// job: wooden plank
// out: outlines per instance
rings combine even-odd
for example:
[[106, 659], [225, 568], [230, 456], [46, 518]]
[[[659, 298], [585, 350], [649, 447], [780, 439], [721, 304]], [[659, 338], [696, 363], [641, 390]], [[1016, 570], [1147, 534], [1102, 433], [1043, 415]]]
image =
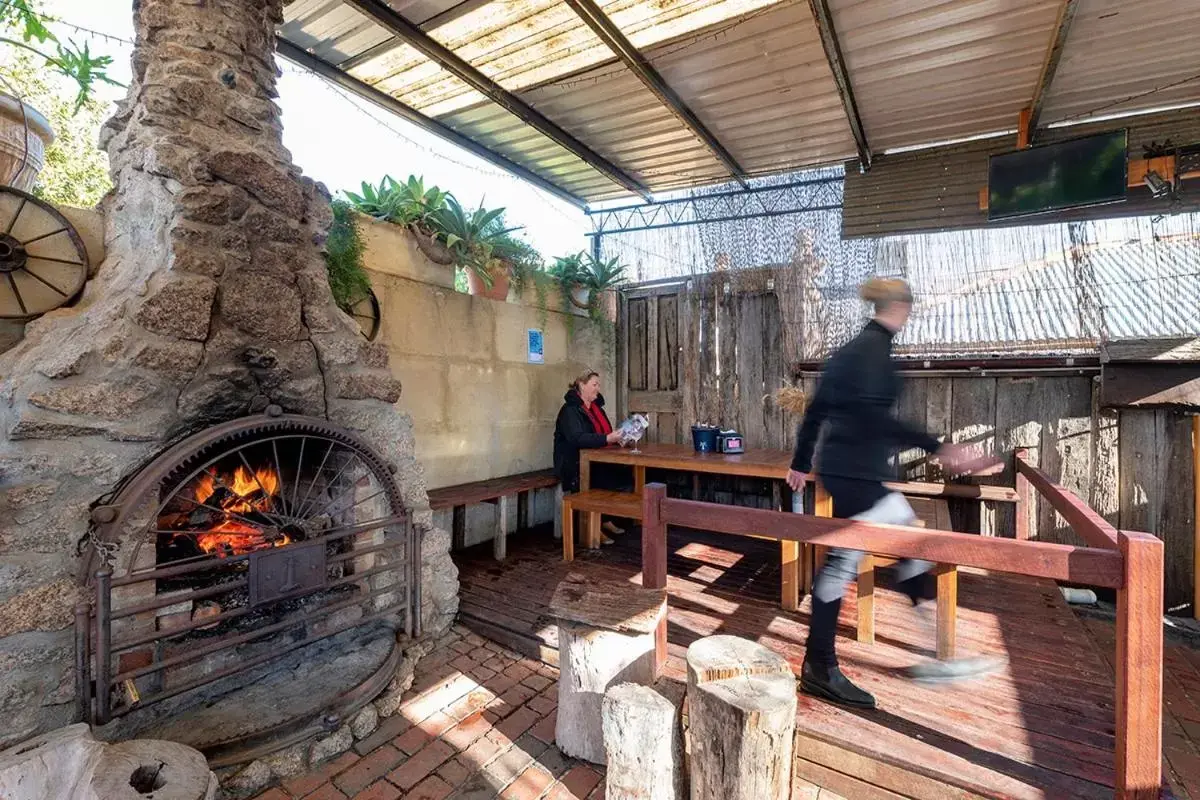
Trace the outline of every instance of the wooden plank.
[[709, 289], [700, 294], [701, 347], [699, 352], [698, 419], [687, 421], [688, 425], [696, 423], [717, 424], [721, 416], [721, 411], [718, 381], [718, 360], [717, 347], [718, 325], [718, 307], [715, 290]]
[[463, 550], [466, 546], [466, 538], [465, 534], [466, 526], [466, 510], [465, 506], [460, 505], [453, 507], [452, 514], [452, 548], [455, 550]]
[[430, 509], [439, 510], [489, 501], [501, 496], [526, 491], [557, 486], [558, 481], [552, 470], [548, 469], [430, 490], [428, 493]]
[[659, 385], [659, 353], [660, 347], [659, 306], [656, 298], [648, 298], [646, 307], [647, 311], [646, 336], [647, 350], [646, 355], [647, 375], [646, 389], [657, 389]]
[[672, 412], [660, 412], [656, 414], [655, 438], [658, 443], [665, 444], [675, 444], [679, 443], [679, 414]]
[[738, 344], [734, 372], [737, 382], [736, 393], [738, 410], [736, 428], [744, 436], [748, 447], [767, 447], [763, 395], [764, 384], [762, 343], [764, 336], [763, 325], [764, 321], [763, 300], [761, 295], [735, 295], [730, 304], [738, 309], [735, 318]]
[[792, 800], [845, 800], [849, 798], [856, 800], [907, 800], [905, 796], [871, 784], [821, 764], [796, 757], [794, 764]]
[[681, 418], [679, 422], [681, 441], [687, 442], [685, 434], [693, 423], [697, 421], [699, 412], [699, 392], [701, 388], [699, 377], [700, 337], [701, 323], [700, 296], [695, 290], [688, 290], [681, 297], [680, 365], [679, 370], [681, 381], [678, 394], [681, 398]]
[[783, 339], [785, 332], [778, 294], [771, 293], [763, 296], [762, 317], [763, 351], [762, 356], [763, 384], [763, 394], [773, 399], [763, 403], [764, 415], [765, 439], [763, 445], [767, 447], [787, 449], [792, 446], [792, 429], [788, 417], [773, 401], [774, 393], [788, 381], [786, 358]]
[[1101, 377], [1102, 404], [1111, 407], [1174, 407], [1184, 410], [1200, 410], [1200, 363], [1166, 361], [1143, 364], [1107, 364], [1102, 368]]
[[1200, 415], [1192, 416], [1192, 436], [1193, 520], [1193, 617], [1200, 619]]
[[[1042, 421], [1038, 413], [1039, 384], [1036, 378], [1006, 378], [997, 378], [996, 419], [996, 438], [998, 450], [1003, 454], [1025, 447], [1033, 464], [1037, 465], [1040, 451]], [[996, 535], [1029, 538], [1036, 534], [1037, 506], [1038, 501], [1035, 495], [1031, 495], [1028, 502], [1021, 503], [1018, 507], [1003, 506], [997, 507]], [[998, 484], [1014, 485], [1018, 479], [1012, 462], [996, 480]], [[1018, 535], [1018, 531], [1024, 531], [1026, 535]]]
[[563, 562], [570, 562], [574, 560], [574, 549], [575, 529], [574, 520], [575, 512], [571, 500], [574, 495], [567, 495], [563, 498], [561, 515]]
[[622, 419], [630, 413], [630, 407], [628, 403], [630, 375], [629, 366], [630, 323], [628, 309], [629, 299], [625, 292], [617, 292], [616, 365], [616, 408], [609, 410]]
[[717, 358], [719, 370], [719, 414], [714, 423], [726, 428], [741, 428], [743, 423], [740, 417], [738, 399], [739, 382], [737, 357], [738, 337], [738, 304], [736, 295], [722, 293], [717, 304]]
[[668, 524], [736, 535], [790, 539], [827, 547], [842, 547], [901, 558], [911, 558], [1112, 588], [1121, 585], [1120, 556], [1113, 551], [1036, 542], [1026, 542], [946, 532], [931, 536], [918, 529], [869, 523], [854, 520], [824, 519], [807, 515], [785, 514], [758, 509], [736, 508], [685, 500], [669, 499], [663, 502], [663, 514]]
[[1100, 408], [1100, 387], [1093, 381], [1091, 396], [1092, 400], [1093, 447], [1092, 470], [1089, 480], [1088, 505], [1111, 524], [1118, 525], [1120, 521], [1120, 505], [1121, 482], [1119, 476], [1120, 463], [1119, 440], [1120, 421], [1118, 411]]
[[[996, 378], [966, 378], [952, 378], [951, 419], [952, 441], [966, 446], [975, 458], [996, 454], [995, 428], [996, 414]], [[966, 504], [952, 510], [955, 515], [955, 529], [960, 530], [978, 530], [982, 535], [995, 536], [995, 509], [985, 504]]]
[[[925, 378], [917, 378], [904, 381], [896, 412], [898, 418], [922, 429], [927, 427], [927, 414], [929, 381]], [[900, 452], [898, 456], [898, 474], [903, 480], [920, 481], [926, 479], [926, 454], [917, 448]]]
[[1155, 800], [1159, 797], [1162, 778], [1162, 669], [1163, 627], [1161, 622], [1163, 558], [1162, 542], [1147, 534], [1121, 532], [1120, 553], [1124, 560], [1124, 588], [1118, 590], [1116, 678], [1116, 795], [1119, 800]]
[[1193, 566], [1195, 559], [1195, 529], [1194, 502], [1189, 503], [1194, 487], [1192, 472], [1193, 453], [1191, 440], [1192, 428], [1191, 419], [1186, 415], [1171, 411], [1161, 410], [1156, 412], [1156, 448], [1158, 452], [1158, 475], [1156, 483], [1159, 499], [1154, 527], [1147, 529], [1164, 542], [1165, 609], [1184, 609], [1193, 599], [1195, 580]]
[[[1086, 482], [1090, 473], [1092, 456], [1091, 381], [1085, 377], [1040, 378], [1040, 392], [1039, 407], [1044, 415], [1040, 453], [1040, 469], [1057, 483], [1080, 496], [1088, 494]], [[1082, 544], [1085, 540], [1077, 538], [1066, 520], [1048, 503], [1039, 503], [1038, 529], [1040, 539], [1069, 544]]]
[[681, 397], [679, 392], [653, 391], [630, 391], [628, 401], [628, 413], [677, 412], [681, 406]]
[[[952, 412], [953, 393], [952, 388], [952, 379], [937, 377], [927, 379], [926, 397], [927, 399], [926, 428], [929, 433], [943, 441], [953, 441]], [[933, 483], [944, 479], [944, 472], [940, 464], [932, 463], [927, 466], [926, 478]]]
[[680, 327], [678, 294], [656, 297], [658, 311], [657, 328], [658, 350], [657, 354], [658, 370], [656, 388], [661, 391], [675, 391], [679, 385], [679, 362], [680, 350], [679, 341]]
[[[665, 487], [658, 485], [643, 492], [642, 527], [642, 549], [641, 564], [642, 586], [647, 589], [666, 589], [668, 573], [667, 562], [667, 525], [661, 514], [663, 501], [666, 496]], [[656, 674], [661, 675], [667, 659], [668, 619], [665, 614], [656, 628], [655, 653]]]
[[649, 387], [648, 356], [649, 351], [648, 301], [644, 299], [632, 299], [628, 301], [628, 388], [632, 391], [646, 391]]
[[1043, 505], [1054, 510], [1061, 515], [1073, 529], [1081, 541], [1088, 546], [1115, 549], [1117, 540], [1117, 532], [1108, 522], [1093, 511], [1075, 494], [1054, 481], [1041, 470], [1031, 465], [1022, 458], [1018, 458], [1017, 463], [1019, 472], [1025, 476], [1043, 500]]
[[1122, 410], [1119, 417], [1119, 454], [1120, 510], [1118, 527], [1125, 530], [1154, 530], [1157, 516], [1158, 493], [1156, 484], [1160, 473], [1157, 466], [1158, 450], [1156, 439], [1156, 412], [1152, 410]]

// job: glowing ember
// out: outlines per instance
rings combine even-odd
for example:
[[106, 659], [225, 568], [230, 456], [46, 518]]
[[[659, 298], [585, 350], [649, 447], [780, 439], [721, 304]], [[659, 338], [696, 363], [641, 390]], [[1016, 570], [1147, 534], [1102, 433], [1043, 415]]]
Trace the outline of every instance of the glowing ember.
[[196, 502], [203, 504], [198, 510], [219, 515], [219, 522], [201, 531], [188, 531], [202, 551], [224, 557], [287, 544], [290, 540], [287, 536], [267, 526], [257, 527], [251, 523], [254, 517], [270, 512], [279, 484], [278, 475], [270, 468], [260, 468], [253, 472], [239, 465], [231, 476], [206, 473], [198, 478], [193, 496]]

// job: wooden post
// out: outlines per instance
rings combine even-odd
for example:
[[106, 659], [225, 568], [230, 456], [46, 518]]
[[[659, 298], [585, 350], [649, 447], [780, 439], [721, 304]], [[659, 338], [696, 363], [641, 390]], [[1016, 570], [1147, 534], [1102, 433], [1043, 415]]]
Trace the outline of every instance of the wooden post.
[[573, 562], [575, 533], [574, 528], [574, 512], [568, 495], [563, 498], [560, 504], [560, 512], [562, 527], [563, 559], [567, 562]]
[[563, 535], [563, 504], [564, 492], [561, 483], [555, 486], [555, 502], [554, 525], [554, 538], [561, 539]]
[[800, 605], [801, 589], [801, 563], [800, 558], [801, 546], [799, 542], [788, 540], [781, 540], [781, 607], [788, 611], [797, 611]]
[[639, 465], [633, 466], [634, 478], [634, 493], [640, 496], [643, 494], [646, 482], [646, 467]]
[[957, 593], [957, 567], [952, 564], [940, 564], [935, 567], [937, 600], [936, 607], [936, 652], [938, 660], [948, 660], [954, 657], [956, 645]]
[[857, 584], [857, 641], [861, 643], [874, 644], [875, 638], [874, 556], [869, 553], [864, 553], [859, 562]]
[[797, 704], [796, 679], [785, 658], [761, 645], [738, 637], [721, 635], [703, 638], [690, 645], [687, 652], [691, 795], [692, 800], [788, 800], [791, 795], [792, 756]]
[[[667, 526], [662, 514], [662, 502], [666, 497], [666, 485], [656, 483], [647, 486], [643, 494], [642, 549], [642, 584], [644, 588], [665, 590], [667, 586]], [[667, 619], [665, 614], [656, 632], [655, 648], [656, 676], [661, 675], [667, 659]]]
[[1031, 505], [1034, 492], [1031, 484], [1028, 479], [1017, 466], [1018, 460], [1026, 458], [1028, 454], [1028, 449], [1020, 448], [1014, 451], [1014, 463], [1015, 485], [1018, 497], [1015, 509], [1015, 538], [1019, 540], [1030, 540], [1029, 524], [1031, 511]]
[[531, 514], [530, 515], [531, 492], [527, 491], [518, 492], [517, 499], [517, 519], [516, 530], [523, 531], [529, 527]]
[[1195, 415], [1193, 419], [1192, 431], [1193, 437], [1193, 471], [1194, 535], [1193, 573], [1194, 590], [1193, 613], [1195, 618], [1200, 619], [1200, 415]]
[[601, 544], [602, 530], [602, 514], [598, 511], [589, 511], [586, 515], [586, 534], [588, 538], [588, 547], [594, 549], [599, 548]]
[[506, 544], [508, 529], [508, 496], [500, 496], [494, 503], [495, 514], [493, 547], [495, 560], [502, 561], [506, 556]]
[[[591, 517], [581, 512], [580, 517], [580, 530], [579, 541], [582, 546], [590, 548], [596, 547], [598, 544], [593, 544], [593, 536], [599, 535], [598, 526], [590, 525]], [[584, 450], [581, 454], [580, 463], [580, 477], [579, 490], [581, 494], [590, 490], [591, 461], [588, 455], [588, 451]]]
[[1163, 542], [1150, 534], [1120, 531], [1118, 535], [1119, 550], [1123, 558], [1124, 586], [1117, 591], [1115, 748], [1116, 800], [1155, 800], [1160, 796], [1162, 749], [1162, 677], [1163, 655], [1162, 611], [1163, 595]]
[[465, 540], [466, 518], [466, 507], [459, 505], [452, 508], [452, 548], [455, 550], [463, 550], [466, 546]]

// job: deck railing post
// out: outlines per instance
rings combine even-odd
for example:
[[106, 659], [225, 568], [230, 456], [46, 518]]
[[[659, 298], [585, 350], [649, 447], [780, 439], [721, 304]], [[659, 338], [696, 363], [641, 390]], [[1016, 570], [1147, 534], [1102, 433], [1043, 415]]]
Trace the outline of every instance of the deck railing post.
[[[644, 588], [665, 590], [667, 586], [667, 524], [662, 512], [662, 504], [666, 497], [666, 486], [658, 483], [646, 485], [643, 494], [642, 545], [642, 584]], [[667, 620], [665, 615], [657, 627], [655, 648], [656, 664], [656, 675], [661, 675], [667, 659]]]
[[1162, 749], [1162, 682], [1163, 642], [1162, 623], [1163, 581], [1163, 542], [1150, 534], [1120, 531], [1118, 535], [1119, 550], [1123, 559], [1124, 584], [1117, 592], [1115, 727], [1116, 733], [1116, 800], [1155, 800], [1160, 796]]
[[1030, 527], [1031, 505], [1034, 494], [1031, 483], [1020, 469], [1020, 462], [1028, 458], [1028, 450], [1024, 448], [1019, 448], [1013, 451], [1014, 463], [1015, 487], [1018, 497], [1015, 509], [1015, 538], [1019, 540], [1030, 540]]

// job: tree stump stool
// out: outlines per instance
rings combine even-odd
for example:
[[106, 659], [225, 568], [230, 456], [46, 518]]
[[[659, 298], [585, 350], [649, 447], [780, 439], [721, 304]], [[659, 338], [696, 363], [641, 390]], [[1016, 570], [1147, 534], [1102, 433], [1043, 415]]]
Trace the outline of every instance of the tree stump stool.
[[697, 641], [688, 648], [687, 655], [691, 798], [695, 800], [786, 800], [790, 797], [794, 731], [797, 707], [796, 679], [785, 659], [767, 648], [734, 636], [712, 636]]
[[644, 589], [625, 583], [589, 581], [572, 572], [559, 584], [550, 602], [549, 613], [558, 625], [559, 669], [556, 742], [562, 753], [598, 764], [606, 763], [602, 722], [602, 701], [608, 688], [623, 683], [652, 684], [656, 679], [655, 630], [666, 613], [666, 591]]
[[622, 684], [609, 689], [604, 698], [602, 711], [604, 739], [607, 758], [605, 800], [680, 800], [684, 797], [683, 778], [683, 746], [680, 716], [685, 688], [680, 684], [663, 680], [653, 687], [631, 684]]

